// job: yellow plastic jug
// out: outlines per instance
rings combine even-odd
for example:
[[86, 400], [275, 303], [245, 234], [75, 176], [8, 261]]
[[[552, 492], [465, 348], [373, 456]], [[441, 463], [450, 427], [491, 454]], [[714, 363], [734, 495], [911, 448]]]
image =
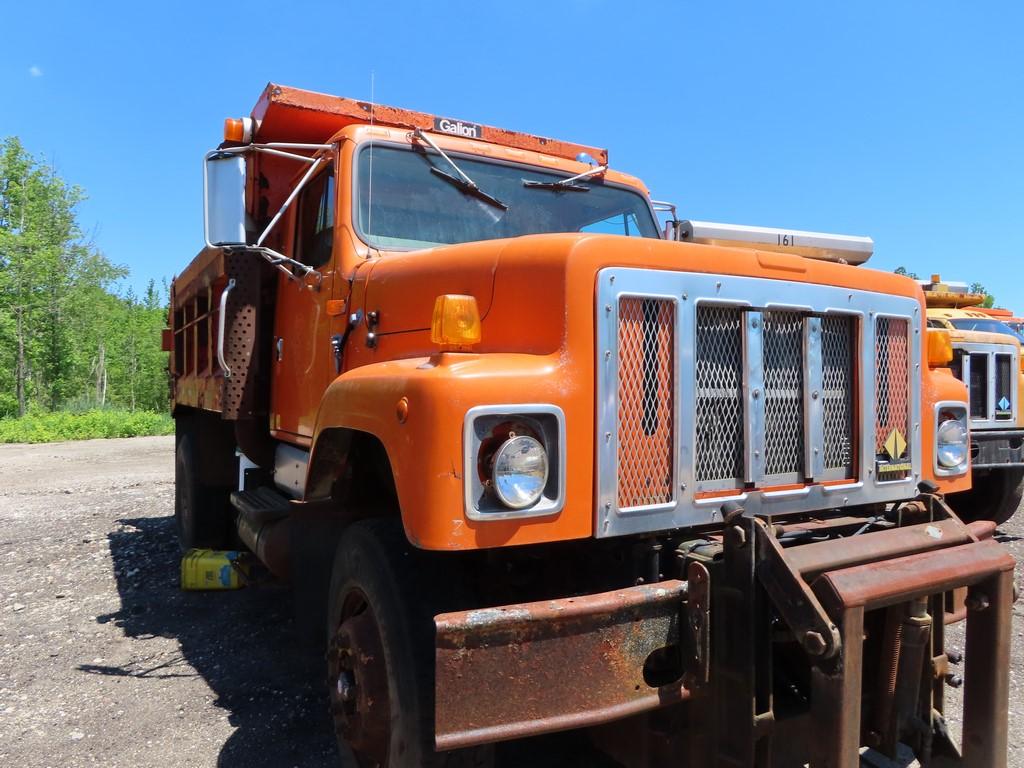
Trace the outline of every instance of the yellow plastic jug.
[[186, 590], [216, 590], [237, 589], [246, 585], [248, 574], [248, 567], [243, 553], [236, 551], [224, 551], [205, 549], [191, 549], [184, 554], [181, 561], [181, 589]]

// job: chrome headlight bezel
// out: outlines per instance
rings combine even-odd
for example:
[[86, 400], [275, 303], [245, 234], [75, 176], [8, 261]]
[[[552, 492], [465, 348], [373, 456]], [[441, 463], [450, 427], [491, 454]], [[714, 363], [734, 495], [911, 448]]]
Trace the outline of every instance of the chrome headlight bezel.
[[[464, 422], [463, 466], [464, 503], [466, 518], [475, 521], [485, 521], [554, 516], [564, 508], [566, 471], [565, 466], [565, 420], [563, 410], [556, 405], [529, 403], [475, 406], [467, 411]], [[524, 422], [547, 453], [548, 470], [541, 496], [533, 503], [517, 509], [504, 503], [494, 488], [485, 483], [480, 470], [481, 449], [497, 425], [510, 420]], [[495, 456], [505, 445], [507, 441], [495, 451]]]
[[[960, 476], [966, 474], [970, 467], [970, 433], [967, 403], [960, 401], [943, 401], [935, 404], [934, 417], [933, 468], [938, 477]], [[949, 465], [940, 461], [939, 454], [943, 445], [956, 445], [960, 442], [944, 442], [940, 434], [944, 424], [951, 421], [957, 423], [963, 436], [963, 460], [959, 464]], [[951, 412], [956, 414], [953, 419], [942, 419], [943, 415]]]

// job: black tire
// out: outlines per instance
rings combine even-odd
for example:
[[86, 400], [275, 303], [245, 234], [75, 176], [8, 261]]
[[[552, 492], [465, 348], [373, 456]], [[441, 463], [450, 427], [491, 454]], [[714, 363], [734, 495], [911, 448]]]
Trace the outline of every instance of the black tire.
[[228, 488], [210, 486], [201, 482], [196, 431], [191, 419], [181, 418], [176, 421], [175, 486], [175, 504], [174, 513], [180, 548], [183, 552], [195, 548], [220, 549], [229, 542], [231, 520]]
[[1024, 495], [1024, 469], [1020, 468], [977, 470], [972, 477], [972, 487], [969, 491], [948, 496], [946, 501], [963, 521], [970, 522], [977, 520], [992, 520], [999, 526], [1008, 521], [1017, 510]]
[[[434, 729], [433, 618], [436, 604], [423, 589], [437, 575], [431, 570], [421, 570], [426, 557], [408, 544], [398, 519], [377, 518], [355, 522], [344, 531], [336, 553], [331, 579], [328, 612], [328, 682], [343, 765], [378, 766], [385, 768], [487, 768], [493, 765], [494, 749], [489, 746], [449, 752], [435, 752], [433, 744]], [[345, 698], [342, 693], [341, 675], [353, 683]], [[371, 639], [364, 643], [353, 642], [353, 637]]]

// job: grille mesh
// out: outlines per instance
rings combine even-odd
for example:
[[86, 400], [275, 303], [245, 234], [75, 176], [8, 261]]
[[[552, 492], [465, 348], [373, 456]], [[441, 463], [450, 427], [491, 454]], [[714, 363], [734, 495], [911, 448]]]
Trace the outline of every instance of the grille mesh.
[[697, 313], [695, 352], [696, 407], [695, 477], [699, 481], [731, 480], [739, 481], [743, 474], [743, 425], [744, 415], [742, 401], [743, 367], [742, 311], [731, 307], [698, 306]]
[[979, 419], [987, 419], [989, 411], [988, 396], [988, 362], [989, 358], [987, 354], [970, 354], [969, 383], [969, 405], [972, 418]]
[[803, 333], [803, 317], [796, 312], [766, 312], [764, 316], [763, 335], [763, 370], [765, 393], [765, 474], [772, 475], [802, 473], [804, 468]]
[[[898, 430], [904, 441], [910, 436], [909, 423], [910, 393], [909, 388], [909, 324], [906, 319], [882, 317], [876, 320], [876, 386], [875, 399], [877, 410], [875, 437], [876, 454], [885, 454], [885, 445], [894, 430]], [[910, 458], [909, 442], [903, 456]]]
[[996, 420], [1007, 420], [1012, 418], [1012, 406], [1015, 399], [1014, 395], [1013, 376], [1014, 361], [1013, 356], [1005, 354], [996, 354], [995, 406]]
[[855, 319], [831, 316], [822, 319], [822, 357], [823, 463], [826, 470], [844, 470], [847, 476], [853, 476], [853, 458], [852, 443], [854, 434], [853, 415], [854, 411], [853, 390], [853, 344]]
[[623, 508], [653, 505], [672, 501], [674, 482], [675, 341], [675, 306], [671, 300], [624, 297], [619, 302], [618, 348], [619, 352], [618, 417], [618, 507]]

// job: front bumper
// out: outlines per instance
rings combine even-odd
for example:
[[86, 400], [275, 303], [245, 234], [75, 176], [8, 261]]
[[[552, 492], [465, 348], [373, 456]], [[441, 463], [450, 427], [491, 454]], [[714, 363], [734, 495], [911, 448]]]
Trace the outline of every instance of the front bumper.
[[[436, 747], [443, 750], [600, 724], [688, 700], [705, 702], [689, 712], [693, 718], [712, 718], [684, 738], [715, 732], [721, 754], [751, 750], [737, 765], [753, 765], [755, 745], [770, 735], [771, 709], [746, 722], [753, 681], [771, 673], [772, 659], [764, 613], [752, 608], [767, 598], [795, 637], [818, 641], [804, 644], [812, 671], [807, 745], [813, 766], [855, 767], [863, 732], [861, 713], [865, 613], [928, 599], [935, 655], [928, 655], [938, 698], [924, 710], [941, 712], [943, 654], [941, 627], [945, 594], [966, 587], [976, 608], [966, 618], [971, 655], [967, 670], [963, 763], [974, 768], [1001, 768], [1007, 737], [1009, 641], [1014, 561], [1002, 546], [960, 522], [936, 498], [927, 522], [785, 548], [778, 545], [769, 522], [746, 516], [722, 532], [720, 554], [709, 560], [687, 559], [686, 580], [672, 580], [599, 594], [443, 614], [436, 617]], [[677, 675], [668, 682], [661, 662], [674, 655]]]
[[681, 681], [659, 687], [649, 687], [644, 675], [645, 662], [661, 648], [678, 647], [680, 610], [686, 591], [686, 582], [672, 580], [599, 594], [444, 614], [436, 616], [436, 746], [442, 750], [600, 724], [683, 700], [690, 694]]
[[1015, 466], [1024, 467], [1024, 429], [1014, 429], [1010, 430], [971, 430], [971, 459], [972, 469], [984, 469], [1010, 467]]

